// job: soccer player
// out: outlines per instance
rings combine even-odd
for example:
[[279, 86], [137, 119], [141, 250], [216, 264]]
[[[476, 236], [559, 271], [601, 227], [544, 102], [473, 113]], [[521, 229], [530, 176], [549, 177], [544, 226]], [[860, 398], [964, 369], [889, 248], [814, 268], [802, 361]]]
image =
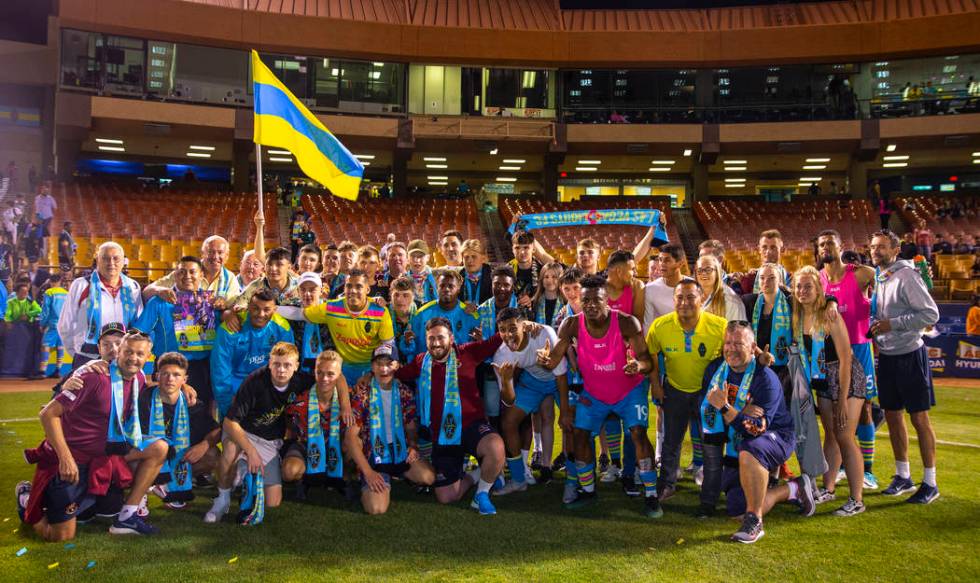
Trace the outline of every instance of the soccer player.
[[[512, 480], [499, 491], [499, 495], [526, 490], [528, 483], [526, 476], [527, 451], [522, 449], [520, 425], [528, 415], [540, 411], [544, 419], [542, 436], [544, 451], [552, 452], [554, 435], [554, 397], [556, 393], [560, 396], [563, 411], [569, 411], [568, 399], [567, 364], [564, 357], [553, 370], [546, 369], [537, 362], [537, 351], [557, 345], [557, 335], [551, 327], [543, 326], [543, 332], [532, 338], [525, 330], [526, 317], [518, 307], [506, 307], [496, 314], [497, 327], [503, 343], [493, 356], [493, 365], [498, 377], [500, 397], [507, 406], [501, 423], [507, 454], [507, 463]], [[542, 470], [544, 479], [550, 472], [550, 466]]]
[[[517, 306], [517, 301], [514, 295], [514, 277], [513, 270], [508, 266], [501, 266], [492, 271], [492, 286], [493, 296], [480, 305], [477, 313], [480, 323], [480, 327], [472, 331], [470, 340], [487, 340], [497, 332], [497, 313], [505, 308]], [[491, 425], [500, 430], [500, 387], [488, 364], [481, 364], [477, 372], [477, 381], [482, 381], [484, 408]], [[528, 458], [525, 450], [524, 459]]]
[[40, 374], [46, 374], [51, 352], [55, 351], [56, 360], [54, 368], [51, 373], [46, 375], [49, 379], [59, 377], [64, 355], [64, 348], [57, 330], [57, 323], [64, 306], [68, 291], [61, 286], [63, 274], [56, 272], [49, 277], [48, 282], [50, 286], [44, 293], [44, 298], [40, 316], [38, 322], [41, 327], [42, 335], [42, 357]]
[[911, 262], [897, 259], [899, 244], [896, 234], [886, 230], [875, 233], [871, 239], [872, 259], [878, 271], [874, 310], [874, 321], [869, 331], [879, 349], [879, 400], [884, 409], [896, 465], [896, 472], [889, 487], [882, 492], [886, 495], [895, 496], [910, 492], [915, 486], [911, 478], [908, 450], [908, 434], [902, 409], [908, 412], [916, 432], [924, 469], [924, 477], [917, 491], [907, 501], [913, 503], [928, 504], [940, 497], [936, 477], [936, 438], [927, 412], [935, 403], [930, 366], [921, 336], [922, 329], [937, 324], [939, 312], [918, 271]]
[[240, 475], [261, 473], [264, 487], [264, 507], [278, 507], [282, 499], [281, 461], [279, 455], [286, 429], [286, 407], [314, 383], [313, 378], [299, 371], [299, 352], [291, 342], [276, 342], [268, 354], [268, 365], [257, 369], [243, 381], [223, 422], [222, 453], [219, 464], [218, 496], [204, 518], [207, 523], [219, 522], [229, 510], [231, 490]]
[[636, 450], [639, 475], [644, 487], [645, 515], [656, 519], [663, 515], [657, 495], [653, 448], [647, 436], [648, 401], [644, 375], [655, 369], [644, 343], [639, 321], [635, 317], [609, 309], [604, 277], [589, 276], [582, 279], [581, 314], [564, 320], [558, 332], [559, 343], [550, 350], [543, 349], [538, 352], [538, 363], [553, 371], [574, 342], [577, 346], [578, 367], [584, 380], [584, 388], [578, 399], [572, 423], [572, 410], [561, 410], [560, 420], [565, 431], [574, 429], [576, 470], [581, 490], [575, 500], [565, 504], [568, 509], [576, 509], [596, 502], [594, 438], [610, 413], [620, 417], [629, 431]]
[[[19, 484], [17, 494], [22, 517], [43, 540], [51, 542], [69, 540], [75, 537], [77, 516], [96, 503], [100, 513], [117, 516], [108, 532], [115, 534], [156, 534], [158, 530], [137, 514], [138, 506], [156, 478], [167, 456], [168, 447], [166, 441], [145, 439], [140, 423], [137, 404], [139, 391], [146, 387], [142, 369], [152, 349], [149, 338], [141, 333], [128, 333], [122, 340], [118, 359], [109, 368], [109, 375], [94, 371], [81, 374], [82, 386], [78, 392], [63, 391], [48, 403], [39, 414], [46, 438], [39, 447], [25, 451], [25, 459], [37, 465], [32, 485]], [[130, 486], [130, 491], [120, 509], [123, 488]], [[26, 504], [20, 502], [29, 494]], [[135, 474], [129, 468], [134, 464]]]
[[[187, 347], [181, 347], [175, 323], [181, 322], [185, 315], [174, 303], [178, 300], [176, 293], [155, 295], [149, 299], [134, 327], [148, 332], [153, 340], [154, 354], [158, 359], [166, 352], [179, 352], [188, 360], [188, 366], [185, 371], [189, 384], [197, 391], [199, 399], [209, 408], [211, 402], [214, 398], [210, 370], [210, 358], [216, 335], [213, 327], [216, 317], [212, 306], [204, 305], [204, 300], [200, 295], [203, 273], [203, 265], [197, 257], [185, 256], [180, 259], [171, 279], [174, 283], [170, 291], [191, 294], [201, 304], [199, 308], [205, 315], [205, 319], [211, 323], [212, 328], [208, 331], [206, 323], [200, 326], [198, 341]], [[180, 334], [186, 333], [182, 328]]]
[[464, 239], [461, 232], [454, 230], [448, 230], [443, 233], [439, 241], [439, 249], [443, 257], [445, 267], [458, 269], [462, 268], [463, 264], [461, 252], [461, 247]]
[[[211, 291], [218, 309], [224, 309], [226, 302], [238, 297], [241, 293], [240, 284], [235, 274], [226, 268], [225, 264], [229, 257], [229, 244], [227, 240], [217, 235], [212, 235], [202, 243], [199, 263], [202, 269], [200, 284], [204, 290]], [[176, 298], [174, 291], [177, 275], [175, 271], [149, 285], [143, 291], [143, 300], [148, 302], [153, 297], [158, 297], [167, 302], [174, 303]]]
[[464, 277], [457, 271], [452, 269], [441, 269], [436, 276], [439, 298], [420, 307], [411, 321], [411, 329], [405, 333], [405, 342], [410, 361], [425, 350], [425, 328], [429, 320], [436, 317], [441, 317], [449, 320], [454, 340], [459, 345], [470, 341], [472, 330], [482, 328], [478, 314], [469, 312], [460, 299], [460, 289]]
[[679, 281], [674, 289], [675, 311], [655, 319], [646, 334], [646, 343], [651, 355], [663, 354], [665, 369], [663, 383], [659, 373], [659, 363], [655, 368], [655, 374], [649, 375], [652, 397], [661, 402], [664, 419], [664, 439], [658, 488], [662, 500], [668, 500], [675, 492], [682, 442], [689, 423], [697, 427], [694, 433], [700, 439], [700, 421], [699, 408], [704, 396], [702, 380], [706, 366], [719, 355], [724, 339], [725, 319], [702, 310], [703, 292], [697, 280], [686, 278]]
[[417, 485], [430, 486], [435, 480], [435, 472], [432, 466], [420, 456], [417, 444], [417, 430], [415, 394], [412, 389], [395, 379], [394, 375], [399, 366], [392, 353], [390, 346], [382, 345], [376, 349], [372, 357], [372, 377], [370, 383], [358, 385], [351, 398], [351, 406], [355, 420], [345, 428], [344, 447], [360, 473], [362, 507], [367, 514], [384, 514], [390, 506], [391, 476], [401, 476]]
[[871, 323], [870, 293], [873, 289], [875, 273], [871, 267], [844, 264], [841, 258], [841, 242], [839, 233], [833, 230], [825, 230], [818, 235], [817, 242], [818, 251], [823, 267], [820, 271], [820, 278], [825, 294], [834, 296], [849, 337], [854, 358], [858, 360], [864, 372], [866, 384], [865, 401], [857, 427], [857, 435], [863, 458], [863, 487], [872, 490], [878, 489], [878, 482], [873, 472], [876, 427], [872, 417], [872, 403], [877, 394], [872, 346], [868, 333]]
[[271, 290], [263, 289], [252, 294], [243, 318], [241, 314], [236, 314], [235, 319], [240, 322], [239, 331], [235, 332], [225, 322], [219, 326], [210, 358], [211, 381], [214, 397], [217, 407], [218, 419], [224, 418], [240, 385], [249, 374], [268, 363], [269, 348], [280, 342], [294, 343], [294, 337], [287, 321], [277, 313], [276, 297]]
[[[444, 317], [432, 317], [425, 325], [426, 352], [415, 356], [414, 360], [396, 372], [396, 378], [403, 382], [416, 382], [420, 436], [433, 443], [431, 458], [436, 474], [434, 484], [436, 499], [443, 504], [458, 502], [475, 483], [478, 489], [471, 504], [482, 515], [496, 514], [496, 509], [490, 499], [490, 490], [503, 469], [505, 456], [503, 440], [487, 421], [475, 376], [476, 365], [491, 357], [502, 343], [498, 334], [487, 340], [457, 345], [453, 340], [453, 324]], [[471, 455], [479, 459], [479, 468], [464, 474], [464, 458]]]
[[[803, 516], [812, 516], [815, 510], [814, 489], [808, 477], [804, 476], [775, 488], [768, 488], [769, 473], [785, 462], [794, 450], [795, 438], [792, 418], [787, 408], [780, 383], [771, 369], [756, 363], [755, 353], [757, 348], [751, 328], [744, 321], [727, 323], [723, 350], [724, 356], [712, 362], [705, 371], [704, 381], [706, 396], [700, 408], [705, 437], [706, 470], [702, 498], [703, 506], [707, 493], [713, 498], [710, 504], [711, 514], [721, 488], [725, 491], [729, 516], [742, 516], [742, 526], [732, 537], [732, 541], [748, 544], [754, 543], [764, 535], [762, 518], [777, 502], [790, 501], [799, 503]], [[731, 462], [722, 465], [722, 454]]]
[[90, 360], [98, 358], [97, 338], [102, 326], [110, 322], [118, 322], [128, 327], [137, 319], [143, 307], [139, 284], [122, 273], [125, 260], [123, 248], [116, 242], [105, 242], [99, 246], [96, 255], [96, 268], [88, 278], [75, 278], [71, 284], [57, 328], [67, 353], [73, 358], [72, 366], [76, 369]]
[[145, 389], [140, 393], [138, 402], [141, 426], [147, 435], [165, 440], [171, 450], [150, 491], [165, 502], [168, 508], [180, 509], [193, 499], [192, 484], [194, 476], [209, 473], [216, 468], [220, 454], [216, 446], [220, 439], [220, 428], [210, 412], [209, 403], [199, 400], [194, 405], [190, 405], [181, 390], [188, 379], [188, 359], [179, 352], [167, 352], [158, 357], [155, 364], [159, 384], [155, 387]]

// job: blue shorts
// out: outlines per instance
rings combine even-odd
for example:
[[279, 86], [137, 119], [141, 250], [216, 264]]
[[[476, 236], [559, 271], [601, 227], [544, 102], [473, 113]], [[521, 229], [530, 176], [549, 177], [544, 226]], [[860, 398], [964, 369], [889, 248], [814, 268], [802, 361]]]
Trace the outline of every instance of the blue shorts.
[[370, 363], [350, 363], [344, 362], [342, 366], [342, 372], [348, 385], [351, 390], [355, 387], [359, 378], [371, 371], [371, 367]]
[[762, 434], [753, 438], [744, 440], [737, 444], [735, 449], [739, 452], [748, 452], [755, 458], [769, 471], [773, 471], [779, 468], [793, 454], [795, 446], [795, 440], [793, 436], [770, 431], [766, 431]]
[[522, 410], [526, 413], [530, 414], [538, 411], [543, 401], [548, 397], [553, 397], [557, 394], [557, 389], [555, 380], [543, 381], [538, 379], [526, 371], [521, 374], [515, 386], [516, 397], [514, 405]]
[[865, 399], [870, 401], [877, 397], [878, 394], [875, 371], [875, 365], [872, 347], [872, 342], [861, 344], [852, 344], [851, 346], [855, 359], [862, 365], [866, 378], [866, 392]]
[[597, 399], [589, 393], [588, 389], [584, 389], [579, 396], [576, 407], [574, 427], [578, 429], [587, 430], [594, 434], [599, 434], [607, 417], [614, 415], [622, 419], [624, 427], [628, 429], [637, 426], [648, 427], [649, 407], [645, 382], [641, 382], [621, 400], [614, 404], [607, 404]]
[[42, 345], [51, 348], [59, 348], [63, 346], [63, 344], [56, 328], [51, 326], [44, 334], [42, 340]]

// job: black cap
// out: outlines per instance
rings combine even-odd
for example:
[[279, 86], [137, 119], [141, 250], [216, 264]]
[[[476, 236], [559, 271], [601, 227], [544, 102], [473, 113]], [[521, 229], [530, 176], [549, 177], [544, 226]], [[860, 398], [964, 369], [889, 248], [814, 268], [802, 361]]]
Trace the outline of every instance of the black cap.
[[105, 335], [115, 333], [122, 335], [125, 335], [126, 331], [126, 327], [122, 323], [116, 322], [111, 322], [104, 325], [101, 329], [99, 336], [100, 341]]

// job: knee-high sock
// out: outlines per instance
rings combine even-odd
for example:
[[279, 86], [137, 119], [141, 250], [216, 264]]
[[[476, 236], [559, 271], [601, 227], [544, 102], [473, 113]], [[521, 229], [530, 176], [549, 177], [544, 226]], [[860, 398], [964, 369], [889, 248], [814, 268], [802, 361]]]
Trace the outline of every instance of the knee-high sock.
[[605, 429], [606, 442], [608, 447], [611, 461], [617, 466], [621, 465], [623, 441], [624, 437], [623, 432], [622, 423], [619, 418], [607, 419], [604, 425]]
[[514, 482], [521, 483], [525, 482], [526, 478], [524, 460], [520, 455], [515, 457], [506, 459], [506, 463], [507, 467], [510, 472], [511, 478]]
[[865, 472], [871, 472], [874, 460], [875, 446], [875, 427], [872, 422], [867, 424], [859, 424], [856, 430], [856, 433], [863, 458]]
[[567, 457], [565, 462], [566, 482], [570, 482], [578, 484], [578, 476], [577, 467], [575, 461], [571, 457]]
[[623, 475], [632, 478], [636, 472], [637, 463], [635, 446], [630, 435], [628, 434], [624, 434], [623, 439], [623, 458]]
[[582, 490], [586, 492], [595, 492], [595, 463], [587, 463], [580, 461], [575, 462], [579, 485]]
[[657, 477], [652, 458], [644, 458], [637, 461], [640, 479], [644, 487], [644, 493], [645, 497], [656, 497], [656, 483]]

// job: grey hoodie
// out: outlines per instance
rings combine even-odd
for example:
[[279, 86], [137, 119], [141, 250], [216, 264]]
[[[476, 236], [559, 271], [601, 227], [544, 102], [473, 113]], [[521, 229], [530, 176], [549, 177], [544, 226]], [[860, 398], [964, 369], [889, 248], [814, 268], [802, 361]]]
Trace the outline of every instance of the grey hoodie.
[[939, 320], [939, 312], [936, 304], [930, 295], [919, 272], [910, 260], [897, 260], [886, 268], [881, 269], [881, 276], [878, 280], [876, 294], [876, 320], [889, 320], [892, 328], [891, 332], [879, 335], [874, 338], [880, 352], [889, 355], [903, 355], [916, 350], [924, 344], [921, 338], [924, 328], [934, 325]]

